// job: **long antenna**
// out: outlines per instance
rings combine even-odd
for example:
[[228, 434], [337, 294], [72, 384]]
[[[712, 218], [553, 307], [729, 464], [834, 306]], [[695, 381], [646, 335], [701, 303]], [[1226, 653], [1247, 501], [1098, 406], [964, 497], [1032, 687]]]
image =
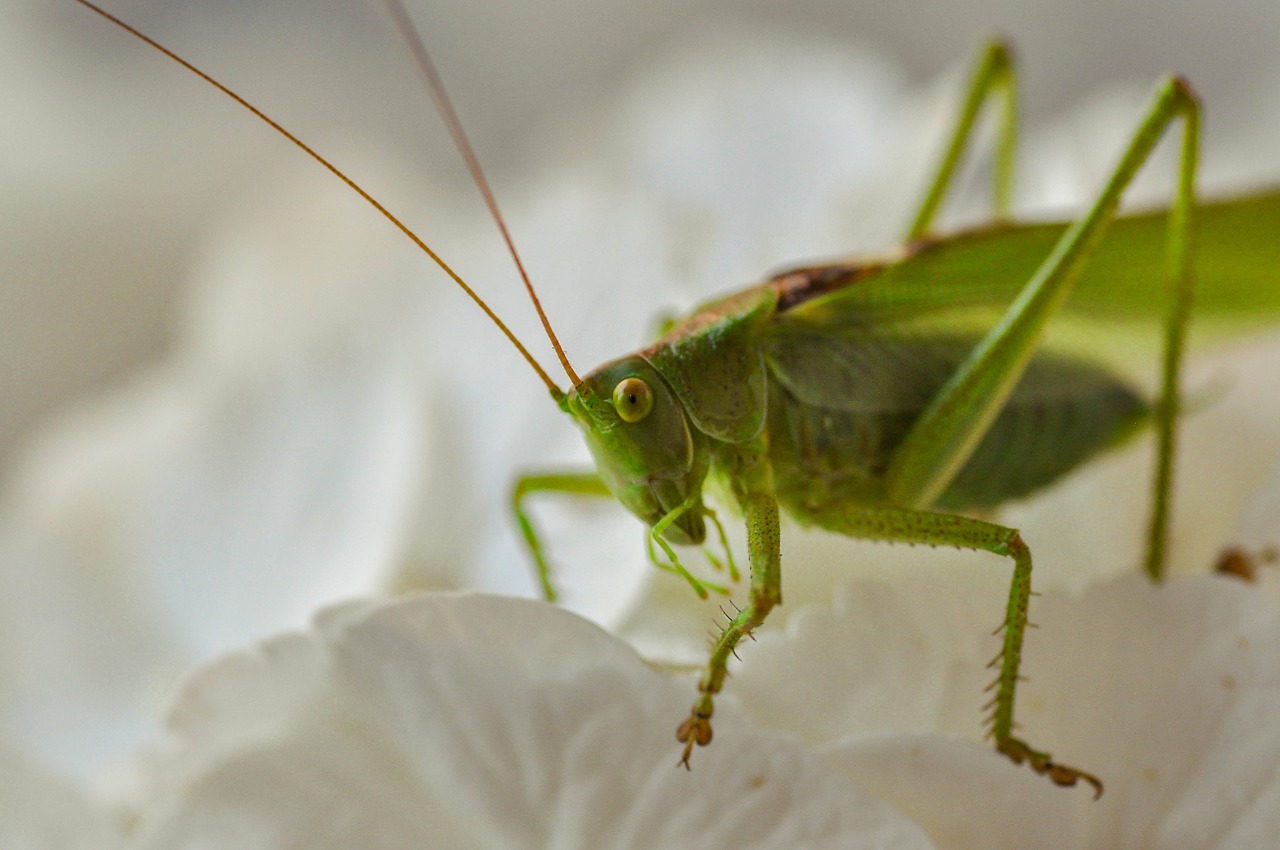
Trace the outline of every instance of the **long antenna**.
[[582, 382], [573, 369], [542, 307], [519, 255], [474, 151], [447, 94], [440, 76], [429, 56], [420, 35], [400, 0], [384, 0], [386, 7], [422, 74], [430, 94], [471, 174], [503, 238], [545, 331], [566, 373], [575, 387]]
[[564, 396], [562, 392], [508, 327], [461, 277], [431, 248], [412, 230], [361, 187], [329, 161], [244, 98], [208, 74], [130, 25], [87, 0], [74, 0], [155, 49], [216, 88], [282, 135], [337, 177], [385, 217], [434, 261], [491, 320], [517, 349], [557, 400]]

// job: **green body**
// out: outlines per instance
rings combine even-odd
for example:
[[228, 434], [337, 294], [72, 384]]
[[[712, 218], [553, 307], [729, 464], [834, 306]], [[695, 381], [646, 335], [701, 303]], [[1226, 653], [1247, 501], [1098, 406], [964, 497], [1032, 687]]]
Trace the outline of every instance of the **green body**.
[[[584, 379], [604, 396], [623, 376], [661, 375], [658, 411], [674, 402], [682, 417], [677, 424], [672, 416], [624, 430], [653, 429], [640, 443], [665, 452], [678, 445], [678, 458], [639, 448], [613, 452], [594, 450], [599, 469], [611, 492], [651, 527], [698, 490], [709, 471], [732, 490], [736, 445], [764, 436], [778, 501], [795, 520], [820, 523], [822, 515], [848, 505], [885, 504], [884, 478], [891, 456], [918, 417], [977, 344], [978, 335], [923, 333], [875, 318], [848, 296], [876, 270], [851, 266], [799, 270], [783, 274], [743, 293], [705, 306], [652, 346], [631, 357], [611, 362]], [[1135, 391], [1103, 367], [1063, 354], [1039, 351], [970, 458], [933, 505], [950, 510], [987, 510], [1054, 481], [1106, 447], [1118, 443], [1150, 418], [1150, 405]], [[672, 544], [702, 544], [705, 534], [696, 509], [665, 535]], [[627, 487], [654, 488], [667, 496], [639, 504]], [[627, 474], [618, 472], [615, 457], [626, 457]], [[588, 443], [598, 446], [601, 440], [588, 430]], [[721, 414], [708, 423], [709, 408]]]

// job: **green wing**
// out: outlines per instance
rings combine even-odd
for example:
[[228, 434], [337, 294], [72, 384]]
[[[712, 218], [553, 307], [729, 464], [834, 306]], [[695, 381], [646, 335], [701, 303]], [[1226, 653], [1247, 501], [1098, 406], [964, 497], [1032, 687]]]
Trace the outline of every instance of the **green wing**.
[[[836, 500], [874, 498], [883, 469], [914, 421], [975, 346], [977, 338], [895, 335], [883, 329], [824, 333], [783, 325], [772, 328], [763, 341], [764, 358], [772, 381], [769, 412], [771, 451], [779, 490], [793, 513]], [[1150, 406], [1129, 385], [1110, 371], [1072, 357], [1046, 351], [1038, 352], [974, 453], [936, 504], [945, 510], [991, 507], [1043, 487], [1091, 457], [1131, 435], [1150, 418]]]
[[[782, 318], [792, 323], [827, 329], [848, 325], [908, 328], [931, 331], [982, 333], [1014, 298], [1067, 227], [1067, 223], [998, 225], [925, 242], [871, 271], [858, 274], [856, 282], [793, 305]], [[1280, 322], [1280, 188], [1249, 196], [1204, 204], [1197, 208], [1197, 271], [1193, 331], [1198, 342], [1255, 331]], [[1165, 269], [1166, 212], [1118, 217], [1086, 267], [1065, 310], [1058, 334], [1093, 337], [1139, 323], [1155, 331], [1146, 335], [1155, 341], [1168, 297]]]

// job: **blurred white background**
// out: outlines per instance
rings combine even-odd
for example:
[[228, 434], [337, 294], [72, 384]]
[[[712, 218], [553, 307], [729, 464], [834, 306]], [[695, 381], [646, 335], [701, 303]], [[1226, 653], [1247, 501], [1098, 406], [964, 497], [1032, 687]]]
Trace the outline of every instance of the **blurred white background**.
[[[223, 210], [228, 194], [253, 183], [255, 170], [296, 155], [218, 95], [69, 0], [3, 0], [0, 10], [0, 211], [0, 392], [0, 463], [43, 416], [162, 353], [175, 292], [203, 225]], [[1177, 69], [1192, 78], [1208, 103], [1208, 148], [1223, 141], [1214, 128], [1242, 126], [1258, 99], [1280, 97], [1280, 4], [1270, 0], [1133, 0], [902, 2], [851, 0], [661, 0], [612, 3], [578, 0], [469, 2], [409, 1], [499, 194], [535, 160], [530, 134], [555, 116], [607, 98], [632, 73], [674, 42], [724, 27], [748, 27], [787, 35], [816, 35], [869, 45], [921, 83], [965, 63], [983, 35], [998, 31], [1013, 37], [1022, 59], [1024, 110], [1031, 122], [1117, 81], [1147, 87], [1162, 73]], [[412, 173], [379, 176], [370, 191], [400, 208], [441, 181], [466, 178], [379, 4], [370, 0], [103, 0], [116, 12], [240, 91], [358, 175], [362, 148], [397, 153]]]

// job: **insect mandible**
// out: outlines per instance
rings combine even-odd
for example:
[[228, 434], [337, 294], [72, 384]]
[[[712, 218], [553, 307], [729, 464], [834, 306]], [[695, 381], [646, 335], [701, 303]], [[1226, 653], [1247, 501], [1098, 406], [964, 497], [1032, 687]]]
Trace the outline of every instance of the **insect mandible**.
[[[554, 492], [615, 498], [649, 527], [649, 539], [666, 557], [654, 562], [683, 576], [704, 597], [708, 588], [685, 569], [672, 546], [703, 544], [708, 520], [725, 536], [702, 493], [709, 478], [720, 480], [745, 519], [751, 596], [714, 641], [690, 714], [679, 726], [680, 764], [688, 768], [694, 748], [711, 743], [715, 698], [724, 684], [729, 656], [781, 601], [781, 516], [855, 538], [954, 546], [1009, 558], [1013, 571], [986, 730], [1000, 753], [1066, 787], [1085, 782], [1101, 795], [1100, 779], [1063, 763], [1014, 734], [1015, 697], [1031, 590], [1032, 553], [1017, 530], [971, 516], [1042, 488], [1150, 426], [1156, 431], [1156, 463], [1145, 569], [1157, 581], [1164, 571], [1182, 358], [1194, 284], [1208, 288], [1208, 309], [1229, 310], [1236, 290], [1260, 286], [1256, 269], [1280, 270], [1279, 239], [1240, 239], [1241, 232], [1280, 233], [1280, 191], [1201, 206], [1194, 199], [1201, 106], [1186, 79], [1163, 80], [1116, 165], [1086, 213], [1070, 225], [1009, 223], [1016, 136], [1016, 81], [1011, 54], [1004, 42], [992, 41], [980, 53], [945, 153], [900, 250], [887, 256], [792, 269], [697, 309], [649, 346], [578, 377], [559, 344], [521, 265], [520, 273], [571, 385], [563, 392], [484, 302], [422, 239], [319, 154], [213, 78], [87, 0], [76, 0], [154, 47], [236, 100], [343, 180], [426, 252], [507, 336], [582, 432], [597, 466], [593, 473], [528, 475], [517, 480], [512, 507], [547, 597], [554, 598], [551, 570], [524, 503], [531, 494]], [[1162, 315], [1163, 345], [1158, 396], [1150, 400], [1101, 364], [1042, 344], [1052, 318], [1080, 304], [1113, 309], [1121, 316]], [[930, 229], [982, 111], [992, 99], [1001, 107], [993, 185], [997, 223], [968, 232], [938, 237]], [[1181, 129], [1179, 167], [1170, 211], [1117, 218], [1120, 197], [1168, 129], [1178, 121]], [[484, 176], [412, 24], [398, 0], [387, 2], [517, 264], [521, 264]], [[1090, 259], [1097, 266], [1130, 268], [1129, 281], [1085, 272]]]

